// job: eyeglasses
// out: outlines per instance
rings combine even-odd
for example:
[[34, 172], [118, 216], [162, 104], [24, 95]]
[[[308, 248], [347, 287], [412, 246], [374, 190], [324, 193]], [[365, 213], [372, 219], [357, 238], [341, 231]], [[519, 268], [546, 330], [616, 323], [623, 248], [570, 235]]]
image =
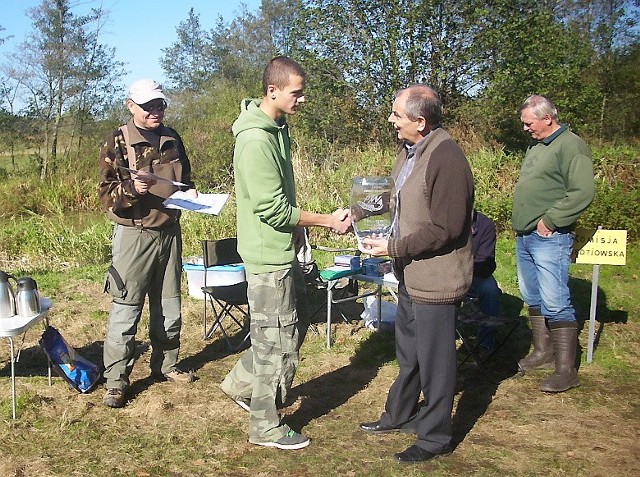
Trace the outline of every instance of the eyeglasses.
[[156, 102], [157, 101], [152, 101], [142, 104], [135, 103], [146, 112], [164, 112], [167, 107], [167, 103], [163, 100]]

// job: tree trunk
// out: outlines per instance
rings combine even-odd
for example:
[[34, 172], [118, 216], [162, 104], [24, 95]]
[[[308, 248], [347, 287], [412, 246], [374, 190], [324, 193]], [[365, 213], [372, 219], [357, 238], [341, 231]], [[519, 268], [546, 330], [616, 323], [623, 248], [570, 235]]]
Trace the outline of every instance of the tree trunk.
[[605, 117], [607, 98], [607, 93], [603, 94], [600, 116], [599, 135], [599, 139], [602, 140], [604, 139], [604, 127]]

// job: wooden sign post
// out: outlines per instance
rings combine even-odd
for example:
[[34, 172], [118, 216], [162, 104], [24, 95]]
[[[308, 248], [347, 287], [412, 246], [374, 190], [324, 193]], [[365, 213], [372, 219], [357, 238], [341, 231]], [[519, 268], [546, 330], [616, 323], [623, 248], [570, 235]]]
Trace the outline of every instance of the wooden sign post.
[[592, 363], [595, 337], [595, 326], [599, 272], [600, 264], [617, 265], [626, 265], [626, 258], [627, 230], [605, 230], [598, 226], [598, 229], [577, 228], [572, 259], [577, 263], [594, 264], [592, 284], [587, 357], [587, 363]]

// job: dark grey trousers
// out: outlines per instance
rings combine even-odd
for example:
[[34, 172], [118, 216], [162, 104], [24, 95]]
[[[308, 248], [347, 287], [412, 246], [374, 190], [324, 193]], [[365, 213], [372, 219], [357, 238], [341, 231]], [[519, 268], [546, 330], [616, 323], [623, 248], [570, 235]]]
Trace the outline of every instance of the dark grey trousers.
[[[395, 322], [396, 352], [400, 369], [399, 374], [389, 391], [384, 412], [381, 418], [382, 424], [415, 429], [417, 437], [416, 445], [430, 452], [441, 453], [450, 445], [452, 438], [452, 420], [451, 416], [456, 382], [456, 362], [455, 321], [456, 305], [426, 305], [413, 302], [402, 284], [399, 288], [399, 303]], [[418, 406], [421, 391], [424, 398], [424, 405]]]

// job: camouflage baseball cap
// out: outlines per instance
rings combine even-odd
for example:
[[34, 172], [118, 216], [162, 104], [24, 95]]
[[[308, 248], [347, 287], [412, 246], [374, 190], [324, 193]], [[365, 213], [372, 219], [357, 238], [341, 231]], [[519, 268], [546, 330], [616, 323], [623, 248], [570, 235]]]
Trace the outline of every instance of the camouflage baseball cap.
[[128, 97], [137, 104], [144, 104], [155, 99], [160, 99], [167, 100], [162, 90], [162, 86], [156, 81], [149, 79], [141, 79], [130, 85]]

